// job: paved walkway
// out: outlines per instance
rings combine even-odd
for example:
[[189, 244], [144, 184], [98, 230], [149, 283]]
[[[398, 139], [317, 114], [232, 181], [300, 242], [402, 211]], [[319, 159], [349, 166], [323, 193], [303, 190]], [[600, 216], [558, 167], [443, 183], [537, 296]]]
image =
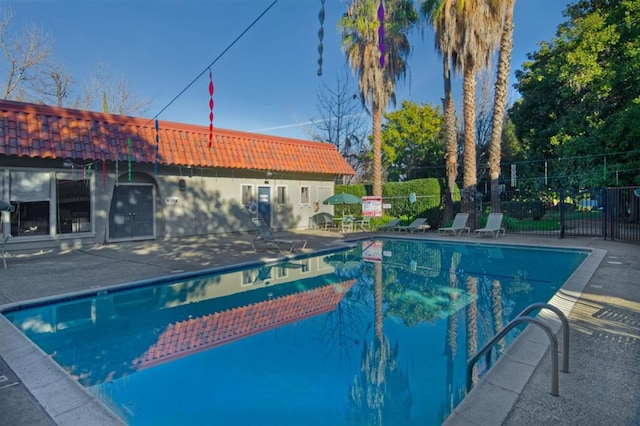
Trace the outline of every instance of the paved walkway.
[[[587, 238], [566, 238], [518, 236], [508, 234], [498, 243], [594, 248], [590, 264], [572, 277], [572, 284], [564, 287], [553, 303], [571, 309], [569, 319], [571, 324], [570, 374], [560, 373], [560, 397], [550, 396], [550, 363], [547, 337], [527, 330], [451, 416], [447, 424], [462, 425], [640, 425], [640, 272], [640, 245]], [[163, 241], [148, 241], [80, 248], [64, 247], [53, 250], [10, 252], [7, 270], [0, 269], [0, 308], [24, 301], [185, 272], [274, 259], [274, 253], [252, 251], [249, 235], [236, 234], [230, 236], [206, 238], [185, 238]], [[0, 423], [4, 425], [65, 425], [118, 424], [119, 420], [115, 418], [78, 386], [59, 388], [59, 382], [69, 383], [57, 366], [32, 345], [23, 345], [24, 338], [0, 315]], [[324, 232], [305, 232], [304, 238], [308, 238], [308, 251], [329, 248], [345, 241], [341, 235]], [[426, 238], [441, 238], [429, 232]], [[494, 242], [489, 238], [481, 238], [483, 243]]]

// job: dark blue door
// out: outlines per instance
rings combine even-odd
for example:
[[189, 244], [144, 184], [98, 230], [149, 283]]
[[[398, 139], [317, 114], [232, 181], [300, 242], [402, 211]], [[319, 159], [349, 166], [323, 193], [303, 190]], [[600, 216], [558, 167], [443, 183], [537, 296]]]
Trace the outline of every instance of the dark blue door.
[[262, 187], [258, 187], [258, 213], [259, 217], [263, 219], [266, 224], [270, 227], [271, 225], [271, 201], [270, 203], [271, 195], [271, 187], [260, 186]]

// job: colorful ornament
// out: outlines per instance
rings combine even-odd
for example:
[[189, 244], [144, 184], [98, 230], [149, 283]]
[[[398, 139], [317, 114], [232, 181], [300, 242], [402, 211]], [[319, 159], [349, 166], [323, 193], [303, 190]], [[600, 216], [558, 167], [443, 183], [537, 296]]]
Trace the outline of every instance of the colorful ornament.
[[127, 142], [128, 148], [127, 147], [128, 167], [128, 181], [131, 182], [132, 178], [132, 141], [131, 137], [129, 137]]
[[154, 174], [157, 174], [158, 169], [159, 157], [159, 123], [157, 119], [155, 121], [155, 125], [156, 137], [155, 135], [156, 141], [156, 149], [154, 167]]
[[325, 0], [321, 0], [321, 8], [318, 16], [320, 23], [320, 27], [318, 33], [319, 43], [318, 50], [319, 56], [318, 63], [319, 67], [317, 72], [318, 76], [322, 76], [323, 70], [322, 72], [323, 57], [322, 59], [323, 51], [323, 41], [324, 31], [323, 26], [325, 18], [325, 10], [324, 8]]
[[210, 79], [209, 86], [209, 91], [210, 99], [209, 103], [210, 113], [209, 117], [210, 121], [209, 132], [209, 148], [213, 147], [212, 146], [213, 132], [213, 124], [212, 124], [214, 116], [213, 113], [214, 102], [213, 99], [214, 87], [212, 79], [212, 73], [210, 68], [209, 71], [209, 75]]
[[92, 172], [93, 163], [89, 163], [85, 168], [86, 169], [85, 174], [85, 185], [89, 186], [90, 184]]
[[102, 163], [102, 180], [103, 190], [106, 190], [107, 177], [106, 166], [106, 162], [103, 158]]
[[379, 40], [380, 60], [379, 60], [381, 68], [384, 68], [385, 62], [385, 30], [384, 25], [385, 13], [384, 9], [383, 0], [380, 0], [378, 11], [379, 28], [378, 30]]

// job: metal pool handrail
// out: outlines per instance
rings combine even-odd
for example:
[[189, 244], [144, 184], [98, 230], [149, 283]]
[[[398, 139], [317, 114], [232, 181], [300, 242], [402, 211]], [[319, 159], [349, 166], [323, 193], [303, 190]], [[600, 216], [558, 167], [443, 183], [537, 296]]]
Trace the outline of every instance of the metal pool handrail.
[[[466, 380], [466, 388], [468, 393], [471, 389], [473, 367], [483, 354], [486, 356], [487, 365], [490, 365], [491, 357], [491, 350], [495, 344], [517, 325], [527, 322], [535, 324], [543, 329], [550, 339], [552, 348], [551, 353], [552, 372], [551, 383], [551, 396], [559, 396], [558, 373], [558, 344], [557, 339], [548, 325], [539, 319], [528, 316], [523, 316], [521, 314], [510, 322], [497, 334], [478, 351], [467, 363]], [[552, 305], [542, 304], [534, 304], [524, 310], [543, 308], [547, 308]], [[561, 312], [551, 309], [563, 319], [563, 324], [565, 324], [566, 319]], [[567, 349], [566, 357], [568, 358], [568, 342], [564, 345]], [[568, 331], [568, 321], [565, 326]], [[568, 360], [567, 362], [567, 372], [568, 370]]]
[[525, 316], [537, 309], [547, 309], [553, 312], [558, 316], [562, 323], [563, 332], [562, 341], [562, 349], [563, 363], [561, 371], [564, 373], [569, 373], [569, 324], [568, 320], [562, 311], [556, 307], [547, 303], [540, 302], [532, 304], [523, 310], [518, 316]]

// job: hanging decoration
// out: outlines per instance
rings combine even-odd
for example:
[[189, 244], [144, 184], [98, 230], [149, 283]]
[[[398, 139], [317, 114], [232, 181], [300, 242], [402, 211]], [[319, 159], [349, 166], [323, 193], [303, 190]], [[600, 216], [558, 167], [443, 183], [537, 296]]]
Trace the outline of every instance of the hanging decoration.
[[385, 13], [384, 9], [383, 0], [380, 0], [378, 11], [379, 28], [378, 30], [379, 40], [380, 60], [379, 60], [381, 69], [384, 68], [385, 62], [385, 27], [384, 29], [385, 24], [384, 19], [385, 21]]
[[317, 72], [318, 76], [322, 76], [323, 70], [322, 72], [323, 57], [322, 59], [323, 51], [323, 41], [324, 31], [323, 26], [325, 18], [325, 10], [324, 8], [325, 0], [321, 0], [321, 6], [318, 17], [320, 22], [320, 27], [318, 33], [319, 42], [318, 49], [319, 56], [318, 63], [319, 68]]
[[103, 190], [106, 190], [107, 179], [106, 166], [106, 162], [103, 158], [102, 163], [102, 182]]
[[84, 167], [84, 176], [85, 180], [84, 182], [86, 186], [89, 186], [90, 184], [92, 172], [92, 168], [93, 164], [92, 162]]
[[209, 70], [209, 74], [210, 80], [208, 89], [209, 91], [210, 98], [209, 103], [210, 113], [209, 117], [210, 121], [209, 132], [209, 148], [213, 147], [212, 146], [213, 132], [213, 124], [212, 124], [214, 116], [213, 113], [214, 102], [213, 99], [214, 87], [212, 79], [212, 73], [210, 68]]
[[[131, 182], [132, 178], [132, 140], [130, 136], [127, 141], [127, 149], [128, 169], [128, 182]], [[156, 135], [156, 139], [157, 141], [157, 137]]]
[[115, 166], [115, 186], [118, 187], [119, 185], [119, 163], [117, 158], [116, 157]]
[[158, 169], [159, 155], [159, 123], [158, 119], [155, 119], [155, 125], [156, 137], [155, 135], [156, 143], [156, 149], [154, 167], [154, 174], [157, 174]]

